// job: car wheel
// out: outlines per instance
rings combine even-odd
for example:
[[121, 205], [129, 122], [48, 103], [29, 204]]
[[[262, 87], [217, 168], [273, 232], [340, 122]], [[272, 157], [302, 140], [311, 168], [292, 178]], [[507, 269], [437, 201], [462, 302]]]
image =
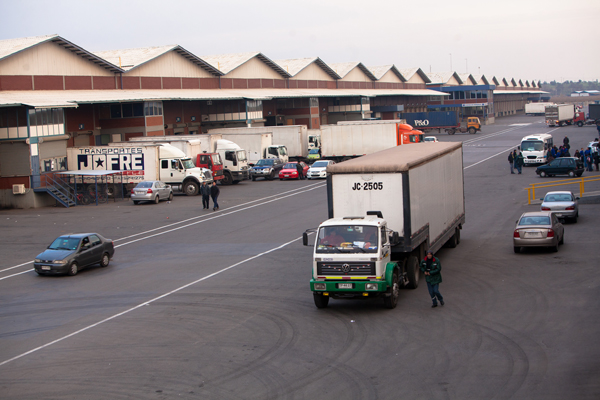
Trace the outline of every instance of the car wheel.
[[559, 244], [557, 240], [557, 243], [553, 246], [551, 248], [552, 252], [558, 252], [559, 248]]
[[519, 253], [520, 251], [520, 247], [516, 246], [514, 246], [514, 253]]
[[160, 200], [158, 194], [154, 199], [154, 203], [157, 204], [158, 204]]
[[255, 175], [254, 177], [253, 175], [251, 178], [252, 181], [255, 181], [256, 179]]
[[564, 243], [564, 232], [563, 235], [560, 240], [559, 243], [561, 245], [565, 244]]
[[581, 177], [583, 173], [581, 172], [582, 173], [577, 173], [577, 177]]
[[280, 181], [283, 181], [283, 178], [279, 178]]
[[329, 300], [329, 297], [319, 293], [315, 293], [313, 294], [315, 306], [320, 309], [326, 308], [328, 304]]
[[108, 266], [110, 261], [110, 257], [109, 257], [108, 253], [104, 253], [102, 256], [100, 263], [101, 268], [102, 267], [106, 267]]
[[76, 275], [77, 274], [79, 270], [78, 271], [78, 266], [76, 262], [72, 262], [69, 267], [67, 274], [67, 275], [72, 276]]
[[568, 174], [568, 176], [572, 178], [575, 177], [575, 172], [573, 171], [569, 171]]
[[419, 265], [417, 257], [413, 256], [409, 256], [406, 264], [407, 270], [406, 269], [407, 277], [409, 282], [407, 287], [411, 289], [415, 289], [418, 287], [419, 279]]
[[172, 201], [174, 196], [172, 192], [169, 194], [168, 201]]
[[139, 203], [139, 201], [135, 201], [134, 199], [133, 203], [134, 205], [138, 205]]
[[540, 172], [540, 177], [545, 177], [548, 175], [543, 171]]
[[393, 274], [392, 281], [392, 285], [390, 289], [390, 295], [384, 298], [384, 304], [386, 308], [390, 309], [394, 309], [398, 303], [399, 293], [399, 279], [397, 270], [395, 270]]
[[577, 223], [578, 217], [578, 215], [577, 215], [573, 217], [572, 220], [573, 223]]

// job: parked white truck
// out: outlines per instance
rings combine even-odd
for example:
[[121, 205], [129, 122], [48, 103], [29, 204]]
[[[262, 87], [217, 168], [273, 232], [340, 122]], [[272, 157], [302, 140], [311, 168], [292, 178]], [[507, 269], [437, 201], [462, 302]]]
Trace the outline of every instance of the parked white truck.
[[67, 161], [70, 170], [106, 170], [123, 171], [123, 183], [127, 183], [129, 188], [144, 180], [160, 180], [168, 184], [177, 190], [181, 190], [187, 195], [197, 195], [202, 182], [212, 182], [212, 175], [210, 170], [203, 168], [197, 168], [192, 161], [183, 151], [168, 144], [132, 144], [125, 142], [112, 143], [107, 146], [75, 147], [67, 148]]
[[[232, 134], [260, 134], [264, 133], [271, 134], [272, 138], [272, 142], [271, 146], [278, 147], [285, 146], [287, 155], [290, 160], [304, 161], [307, 157], [309, 148], [308, 131], [306, 125], [283, 125], [279, 126], [248, 127], [232, 128], [209, 129], [209, 133]], [[282, 159], [286, 162], [285, 157], [277, 157]]]
[[546, 124], [550, 127], [557, 126], [555, 125], [561, 126], [565, 124], [572, 124], [575, 114], [575, 108], [573, 104], [559, 104], [555, 105], [545, 106], [545, 118]]
[[222, 164], [222, 178], [220, 181], [223, 185], [236, 184], [241, 181], [249, 179], [249, 171], [248, 162], [245, 150], [232, 141], [226, 140], [219, 134], [202, 134], [200, 135], [187, 135], [144, 137], [136, 137], [129, 140], [136, 142], [169, 143], [183, 150], [194, 161], [196, 165], [200, 165], [198, 155], [202, 153], [218, 153]]
[[550, 102], [531, 102], [533, 103], [529, 103], [525, 104], [525, 114], [528, 115], [545, 115], [545, 108], [548, 106], [553, 106], [557, 104]]
[[221, 135], [223, 139], [226, 139], [236, 143], [246, 150], [249, 163], [254, 164], [260, 159], [269, 158], [278, 158], [285, 162], [289, 160], [287, 149], [284, 145], [273, 145], [273, 134], [269, 132], [265, 133], [249, 132], [243, 133], [240, 131], [235, 132], [235, 130], [240, 129], [244, 130], [249, 128], [225, 128], [221, 129], [209, 130], [208, 134], [217, 134]]
[[308, 232], [315, 231], [316, 235], [313, 253], [313, 270], [309, 288], [313, 291], [315, 305], [319, 308], [326, 307], [330, 299], [383, 297], [386, 308], [395, 308], [401, 287], [417, 288], [419, 280], [419, 262], [428, 250], [436, 252], [445, 244], [453, 248], [460, 242], [460, 230], [465, 221], [464, 184], [463, 176], [462, 143], [435, 142], [395, 147], [359, 158], [328, 166], [327, 186], [329, 219], [318, 227], [303, 234], [303, 245], [308, 245]]
[[321, 125], [321, 158], [338, 162], [365, 155], [400, 145], [411, 143], [419, 143], [423, 141], [423, 132], [414, 129], [403, 120], [378, 120], [374, 121], [341, 121], [336, 125]]

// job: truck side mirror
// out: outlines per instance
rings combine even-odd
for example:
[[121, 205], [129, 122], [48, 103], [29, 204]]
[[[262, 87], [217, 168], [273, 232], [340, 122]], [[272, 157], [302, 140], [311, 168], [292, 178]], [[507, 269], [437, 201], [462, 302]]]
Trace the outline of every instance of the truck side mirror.
[[393, 231], [390, 240], [391, 244], [394, 245], [398, 243], [399, 241], [399, 235], [397, 231]]
[[303, 232], [302, 237], [303, 245], [306, 246], [308, 245], [308, 234], [305, 232]]

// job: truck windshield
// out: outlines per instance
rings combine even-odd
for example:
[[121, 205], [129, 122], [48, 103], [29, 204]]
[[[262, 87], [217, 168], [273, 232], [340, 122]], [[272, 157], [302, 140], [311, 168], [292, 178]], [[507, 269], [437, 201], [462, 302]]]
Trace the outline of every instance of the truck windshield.
[[245, 150], [239, 150], [238, 152], [237, 150], [237, 155], [238, 161], [246, 161], [247, 159]]
[[216, 165], [222, 165], [222, 161], [220, 155], [221, 154], [216, 153], [212, 155], [213, 164]]
[[189, 158], [185, 159], [181, 159], [182, 164], [185, 169], [195, 168], [196, 167], [193, 161]]
[[540, 151], [544, 150], [544, 147], [543, 142], [539, 141], [522, 141], [521, 143], [521, 147], [522, 151]]
[[374, 226], [352, 225], [344, 225], [340, 226], [328, 226], [320, 228], [317, 240], [316, 253], [376, 253], [378, 246], [378, 229]]

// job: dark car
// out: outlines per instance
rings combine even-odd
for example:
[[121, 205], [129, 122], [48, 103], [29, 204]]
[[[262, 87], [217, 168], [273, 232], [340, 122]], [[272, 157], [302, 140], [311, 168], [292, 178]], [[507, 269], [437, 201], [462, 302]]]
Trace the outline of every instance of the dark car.
[[578, 158], [572, 157], [559, 157], [547, 164], [540, 166], [536, 169], [536, 173], [541, 177], [551, 176], [558, 175], [567, 175], [571, 177], [580, 176], [584, 173], [584, 167], [582, 162]]
[[111, 239], [107, 239], [96, 233], [81, 233], [60, 236], [51, 243], [46, 250], [37, 256], [34, 261], [34, 268], [37, 273], [41, 275], [49, 275], [60, 274], [75, 275], [82, 269], [98, 263], [101, 267], [107, 267], [114, 254], [114, 245]]
[[279, 171], [283, 168], [284, 164], [279, 158], [269, 158], [267, 159], [261, 159], [251, 168], [250, 173], [251, 178], [254, 182], [258, 178], [262, 177], [266, 180], [272, 180], [279, 175]]

